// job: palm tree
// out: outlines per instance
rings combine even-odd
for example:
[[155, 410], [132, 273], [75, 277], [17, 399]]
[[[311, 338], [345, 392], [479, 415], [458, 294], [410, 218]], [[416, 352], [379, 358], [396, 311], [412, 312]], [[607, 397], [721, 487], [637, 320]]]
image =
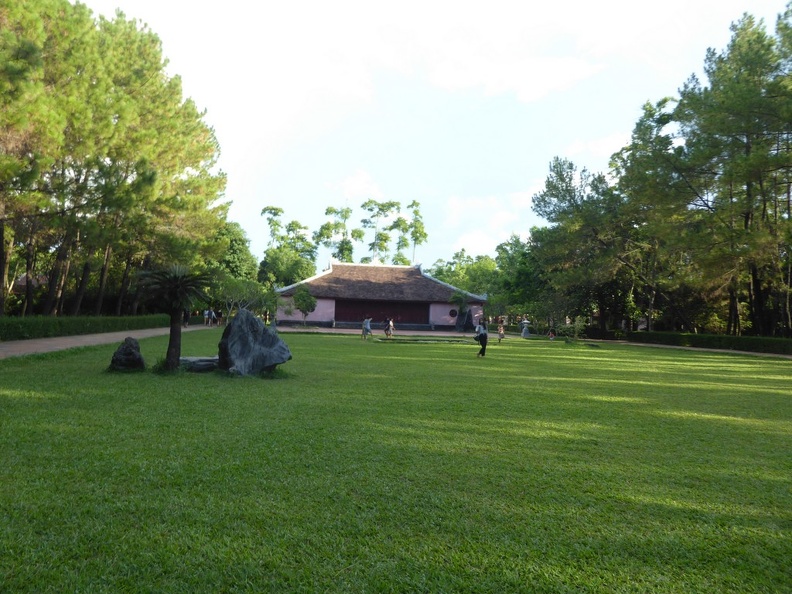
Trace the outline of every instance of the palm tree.
[[205, 290], [210, 286], [211, 279], [208, 273], [191, 273], [187, 267], [179, 265], [173, 265], [166, 269], [142, 272], [140, 276], [141, 285], [151, 297], [156, 298], [170, 316], [170, 331], [165, 363], [165, 369], [169, 371], [177, 369], [180, 363], [182, 319], [184, 310], [190, 306], [194, 300], [206, 300]]

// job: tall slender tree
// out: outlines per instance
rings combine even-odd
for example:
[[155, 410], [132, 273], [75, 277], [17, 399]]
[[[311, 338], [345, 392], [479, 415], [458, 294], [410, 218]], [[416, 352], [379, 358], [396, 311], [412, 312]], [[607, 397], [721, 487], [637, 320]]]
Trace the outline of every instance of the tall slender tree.
[[364, 241], [364, 230], [357, 228], [350, 229], [348, 223], [352, 213], [352, 209], [348, 207], [342, 208], [331, 207], [326, 208], [325, 215], [333, 217], [333, 219], [321, 225], [319, 229], [313, 234], [313, 239], [316, 244], [332, 249], [332, 255], [337, 261], [350, 263], [354, 261], [354, 243]]
[[396, 201], [386, 201], [380, 202], [370, 199], [361, 205], [361, 208], [369, 214], [369, 216], [361, 220], [363, 228], [373, 230], [372, 240], [368, 245], [371, 256], [363, 259], [367, 262], [372, 261], [382, 260], [387, 257], [389, 250], [389, 245], [391, 237], [383, 225], [386, 219], [393, 214], [400, 212], [400, 203]]
[[412, 217], [409, 223], [409, 234], [412, 246], [412, 262], [416, 262], [416, 248], [426, 243], [428, 239], [428, 234], [426, 230], [420, 210], [420, 203], [414, 200], [406, 207], [412, 212]]

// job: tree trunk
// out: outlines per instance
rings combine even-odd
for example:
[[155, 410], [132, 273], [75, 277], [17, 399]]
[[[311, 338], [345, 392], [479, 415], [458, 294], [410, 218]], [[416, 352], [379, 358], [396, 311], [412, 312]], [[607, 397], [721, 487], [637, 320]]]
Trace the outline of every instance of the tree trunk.
[[115, 316], [121, 316], [122, 312], [123, 303], [129, 288], [130, 280], [130, 274], [132, 266], [132, 258], [128, 257], [126, 262], [119, 293], [116, 304], [115, 311]]
[[647, 331], [653, 331], [653, 325], [654, 305], [656, 297], [656, 291], [654, 285], [650, 289], [648, 296], [649, 296], [649, 302], [647, 310]]
[[597, 306], [599, 310], [598, 322], [598, 326], [602, 337], [607, 330], [608, 323], [607, 325], [609, 315], [606, 315], [605, 311], [605, 307], [601, 301], [600, 301]]
[[[138, 283], [135, 288], [134, 296], [130, 308], [130, 315], [134, 316], [137, 315], [140, 304], [142, 297], [142, 292]], [[147, 270], [150, 266], [150, 255], [145, 255], [141, 268], [143, 270]]]
[[788, 258], [786, 285], [784, 304], [784, 313], [786, 329], [785, 336], [788, 338], [792, 337], [792, 258]]
[[733, 281], [729, 289], [729, 302], [728, 319], [726, 333], [729, 335], [739, 336], [741, 333], [739, 310], [739, 302], [737, 297], [737, 293], [734, 281]]
[[100, 275], [100, 282], [94, 314], [98, 316], [101, 315], [105, 291], [106, 291], [107, 280], [109, 273], [109, 265], [112, 253], [112, 246], [107, 245]]
[[33, 285], [34, 277], [33, 273], [35, 257], [34, 244], [31, 236], [26, 245], [26, 272], [25, 277], [26, 281], [25, 286], [25, 305], [22, 313], [23, 317], [27, 315], [33, 315]]
[[56, 293], [56, 298], [55, 309], [53, 313], [54, 315], [58, 315], [63, 312], [66, 289], [65, 289], [68, 279], [70, 273], [71, 257], [66, 260], [62, 275]]
[[71, 253], [69, 237], [65, 237], [58, 249], [55, 261], [49, 276], [49, 283], [47, 293], [47, 298], [43, 310], [45, 315], [57, 315], [57, 306], [62, 290]]
[[8, 275], [10, 263], [10, 259], [7, 254], [6, 249], [5, 226], [5, 219], [0, 219], [0, 277], [2, 280], [2, 287], [0, 287], [0, 317], [5, 316], [5, 306], [8, 283]]
[[91, 265], [90, 261], [86, 261], [83, 268], [79, 284], [75, 295], [75, 299], [70, 312], [70, 315], [75, 316], [79, 315], [81, 305], [87, 286], [91, 271]]
[[766, 322], [767, 318], [766, 305], [766, 296], [762, 286], [762, 281], [760, 272], [755, 264], [750, 264], [750, 274], [749, 289], [751, 318], [753, 326], [754, 333], [760, 336], [768, 336], [770, 331]]
[[178, 369], [180, 362], [182, 323], [182, 313], [181, 309], [172, 309], [170, 313], [170, 324], [169, 341], [166, 354], [165, 369], [171, 371]]

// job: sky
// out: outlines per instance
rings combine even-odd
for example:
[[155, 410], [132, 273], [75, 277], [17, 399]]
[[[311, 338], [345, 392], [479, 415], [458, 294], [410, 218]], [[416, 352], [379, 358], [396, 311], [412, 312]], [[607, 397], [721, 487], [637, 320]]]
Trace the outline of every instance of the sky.
[[[600, 0], [561, 0], [540, 3], [527, 0], [402, 0], [395, 2], [328, 0], [83, 0], [94, 14], [112, 18], [117, 9], [160, 36], [169, 74], [181, 76], [185, 96], [193, 99], [216, 134], [221, 150], [219, 165], [229, 178], [223, 201], [231, 201], [229, 220], [241, 223], [257, 261], [263, 258], [270, 232], [261, 211], [266, 205], [283, 208], [282, 222], [298, 221], [312, 232], [329, 219], [326, 207], [351, 208], [354, 227], [367, 215], [359, 206], [369, 199], [400, 202], [403, 208], [417, 200], [429, 241], [405, 255], [427, 268], [463, 249], [470, 256], [495, 256], [495, 248], [515, 234], [526, 241], [532, 227], [546, 224], [531, 211], [532, 196], [543, 189], [550, 161], [558, 155], [591, 172], [607, 172], [609, 157], [627, 144], [644, 104], [675, 95], [692, 73], [702, 78], [707, 48], [724, 51], [731, 37], [730, 26], [746, 12], [763, 21], [769, 33], [786, 5], [784, 0]], [[330, 251], [322, 248], [316, 263], [320, 271], [330, 263]], [[357, 245], [354, 259], [369, 255], [363, 245]]]

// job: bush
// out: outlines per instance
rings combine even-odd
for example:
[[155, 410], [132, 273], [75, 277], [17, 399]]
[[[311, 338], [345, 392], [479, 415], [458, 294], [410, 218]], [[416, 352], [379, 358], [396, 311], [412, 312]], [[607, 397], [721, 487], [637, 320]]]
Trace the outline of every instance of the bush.
[[166, 327], [170, 324], [168, 315], [160, 314], [151, 315], [119, 317], [91, 316], [58, 317], [48, 316], [0, 317], [0, 340], [4, 341], [99, 333], [151, 328]]
[[632, 342], [701, 348], [710, 348], [715, 349], [792, 355], [792, 340], [783, 338], [703, 334], [697, 334], [662, 332], [632, 332], [627, 335], [627, 340]]

